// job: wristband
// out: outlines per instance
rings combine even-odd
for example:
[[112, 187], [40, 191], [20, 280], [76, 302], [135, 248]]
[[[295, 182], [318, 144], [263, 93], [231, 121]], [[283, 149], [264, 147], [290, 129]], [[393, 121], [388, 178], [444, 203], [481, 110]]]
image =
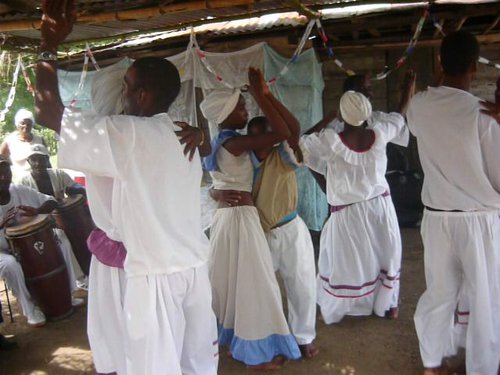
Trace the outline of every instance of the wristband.
[[40, 61], [54, 62], [57, 61], [57, 55], [51, 52], [47, 51], [42, 51], [38, 56], [37, 60]]

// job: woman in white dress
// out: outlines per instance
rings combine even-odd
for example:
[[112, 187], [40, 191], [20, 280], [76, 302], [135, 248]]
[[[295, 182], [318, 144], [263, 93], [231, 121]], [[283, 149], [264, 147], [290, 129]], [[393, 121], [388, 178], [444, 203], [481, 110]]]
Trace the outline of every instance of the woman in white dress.
[[399, 134], [404, 123], [395, 121], [378, 122], [369, 130], [365, 125], [372, 112], [371, 104], [363, 94], [348, 90], [340, 99], [340, 113], [346, 125], [340, 134], [329, 128], [319, 133], [301, 137], [301, 145], [306, 165], [317, 171], [327, 170], [327, 198], [331, 208], [331, 214], [323, 229], [321, 236], [317, 283], [317, 296], [322, 315], [327, 324], [339, 322], [345, 315], [361, 316], [375, 314], [379, 316], [397, 318], [401, 256], [401, 239], [396, 215], [385, 176], [387, 161], [385, 145]]
[[18, 180], [31, 169], [26, 159], [30, 154], [32, 146], [38, 144], [46, 146], [44, 139], [40, 136], [32, 132], [35, 122], [34, 117], [32, 112], [24, 108], [19, 110], [18, 110], [15, 116], [15, 123], [17, 130], [7, 135], [0, 147], [0, 154], [1, 154], [11, 159], [12, 165], [12, 169], [14, 181]]
[[284, 120], [268, 98], [271, 94], [260, 71], [249, 68], [250, 91], [260, 107], [270, 121], [273, 131], [262, 135], [239, 135], [235, 130], [245, 128], [248, 118], [244, 100], [238, 89], [217, 90], [209, 94], [201, 104], [201, 109], [205, 117], [219, 125], [220, 132], [212, 143], [212, 154], [204, 160], [205, 168], [210, 171], [215, 189], [230, 191], [240, 194], [239, 203], [231, 206], [221, 202], [214, 216], [210, 232], [210, 244], [212, 255], [210, 275], [213, 292], [213, 307], [219, 323], [219, 345], [228, 346], [232, 357], [244, 363], [250, 368], [258, 370], [269, 370], [279, 368], [286, 359], [300, 359], [300, 353], [296, 340], [291, 334], [284, 314], [280, 292], [273, 268], [271, 254], [251, 195], [254, 171], [249, 152], [255, 149], [274, 145], [289, 137], [290, 133]]

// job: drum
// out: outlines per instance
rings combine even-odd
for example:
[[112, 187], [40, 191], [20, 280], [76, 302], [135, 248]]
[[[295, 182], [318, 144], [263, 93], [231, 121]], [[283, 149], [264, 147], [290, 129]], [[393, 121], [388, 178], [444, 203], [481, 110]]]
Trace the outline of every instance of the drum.
[[63, 256], [54, 236], [52, 222], [49, 215], [39, 215], [32, 217], [23, 217], [23, 222], [5, 229], [6, 237], [10, 244], [11, 251], [18, 260], [23, 270], [27, 287], [36, 302], [48, 319], [57, 320], [69, 316], [73, 311], [68, 275]]
[[84, 274], [88, 276], [90, 267], [91, 255], [88, 249], [86, 241], [90, 233], [95, 227], [86, 203], [86, 198], [79, 194], [74, 196], [66, 198], [52, 214], [58, 227], [64, 230], [72, 246], [74, 254]]

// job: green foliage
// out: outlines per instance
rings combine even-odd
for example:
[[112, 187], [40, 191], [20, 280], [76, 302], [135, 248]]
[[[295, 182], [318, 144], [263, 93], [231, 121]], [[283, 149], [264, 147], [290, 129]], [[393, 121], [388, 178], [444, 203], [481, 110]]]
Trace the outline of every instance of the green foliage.
[[[6, 135], [16, 130], [14, 119], [16, 113], [19, 109], [24, 108], [34, 112], [34, 99], [33, 94], [29, 91], [21, 71], [17, 82], [15, 99], [13, 103], [5, 117], [5, 121], [0, 123], [0, 141], [3, 141]], [[17, 54], [11, 54], [9, 59], [7, 55], [1, 62], [0, 67], [0, 110], [3, 110], [9, 94], [17, 61]], [[35, 126], [34, 133], [41, 135], [44, 139], [47, 145], [50, 154], [53, 155], [57, 153], [57, 143], [54, 132], [39, 126]], [[27, 66], [27, 73], [33, 86], [35, 82], [35, 77], [33, 69], [29, 67], [30, 63], [28, 59], [32, 56], [27, 56], [27, 58], [22, 57], [24, 65]]]

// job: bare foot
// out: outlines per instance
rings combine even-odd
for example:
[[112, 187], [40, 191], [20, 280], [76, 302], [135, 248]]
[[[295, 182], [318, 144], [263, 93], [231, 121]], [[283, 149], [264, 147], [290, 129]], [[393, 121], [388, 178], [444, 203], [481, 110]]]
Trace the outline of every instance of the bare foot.
[[393, 307], [386, 311], [385, 317], [391, 320], [395, 320], [398, 319], [399, 312], [399, 308], [397, 307]]
[[306, 359], [310, 359], [314, 357], [319, 354], [319, 350], [313, 343], [309, 343], [311, 344], [299, 345], [299, 348], [303, 357]]
[[285, 363], [286, 359], [282, 356], [276, 356], [272, 361], [265, 363], [264, 363], [257, 365], [247, 365], [247, 368], [252, 370], [261, 371], [272, 371], [281, 369], [282, 365]]

